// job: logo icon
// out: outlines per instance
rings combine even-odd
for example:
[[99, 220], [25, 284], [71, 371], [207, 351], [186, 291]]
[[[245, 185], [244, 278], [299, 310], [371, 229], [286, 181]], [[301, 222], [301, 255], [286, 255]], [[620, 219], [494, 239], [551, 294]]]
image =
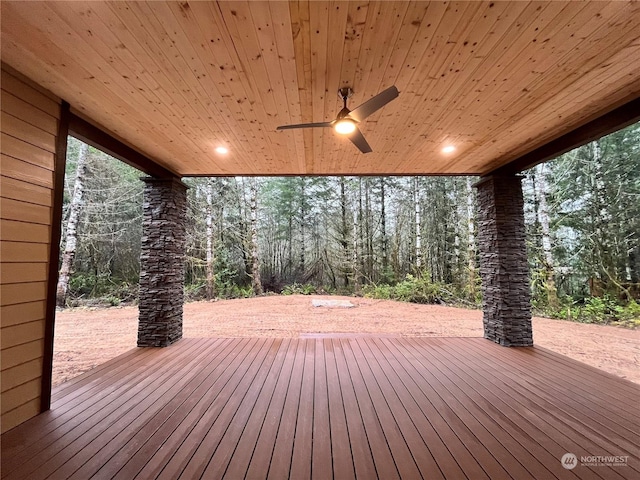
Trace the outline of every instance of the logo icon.
[[570, 470], [576, 467], [577, 465], [577, 458], [575, 454], [571, 453], [566, 453], [562, 456], [561, 461], [562, 467], [568, 470]]

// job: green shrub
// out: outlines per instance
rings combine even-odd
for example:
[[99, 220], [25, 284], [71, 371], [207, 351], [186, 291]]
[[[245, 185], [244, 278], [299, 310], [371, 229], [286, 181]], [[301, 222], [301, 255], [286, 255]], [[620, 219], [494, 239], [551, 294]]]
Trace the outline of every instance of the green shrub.
[[94, 288], [95, 284], [95, 277], [92, 275], [88, 275], [80, 273], [75, 273], [70, 277], [69, 282], [68, 291], [70, 296], [75, 297], [85, 296], [91, 294]]
[[197, 283], [185, 284], [184, 289], [184, 298], [185, 302], [195, 301], [204, 299], [206, 295], [206, 290], [204, 282], [195, 282]]
[[576, 321], [583, 323], [608, 324], [613, 324], [632, 328], [640, 326], [640, 306], [633, 300], [626, 305], [622, 305], [606, 294], [604, 297], [590, 297], [582, 304], [565, 299], [562, 306], [556, 311], [538, 311], [537, 313], [550, 316], [552, 318]]
[[621, 316], [625, 319], [633, 319], [640, 320], [640, 305], [635, 300], [631, 300], [624, 308], [622, 314], [621, 312]]
[[226, 299], [232, 299], [249, 298], [253, 296], [253, 290], [251, 286], [239, 286], [235, 284], [230, 284], [221, 292], [220, 297]]
[[402, 282], [398, 283], [395, 287], [394, 298], [401, 301], [423, 304], [428, 304], [439, 303], [442, 299], [442, 286], [437, 283], [433, 283], [424, 277], [414, 277], [408, 274]]
[[117, 297], [110, 295], [109, 295], [104, 298], [107, 303], [111, 306], [119, 306], [121, 302], [121, 300]]
[[303, 284], [293, 283], [293, 284], [285, 286], [281, 293], [284, 295], [312, 295], [318, 293], [318, 289], [314, 286], [310, 284]]
[[373, 285], [375, 284], [369, 284], [362, 287], [362, 292], [363, 296], [367, 298], [384, 299], [392, 299], [393, 293], [393, 287], [387, 284]]
[[436, 282], [431, 282], [427, 277], [418, 277], [408, 274], [405, 279], [395, 285], [382, 284], [374, 285], [365, 285], [362, 290], [365, 297], [369, 298], [384, 299], [388, 299], [413, 303], [426, 304], [442, 303], [443, 301], [454, 302], [456, 298], [453, 288]]

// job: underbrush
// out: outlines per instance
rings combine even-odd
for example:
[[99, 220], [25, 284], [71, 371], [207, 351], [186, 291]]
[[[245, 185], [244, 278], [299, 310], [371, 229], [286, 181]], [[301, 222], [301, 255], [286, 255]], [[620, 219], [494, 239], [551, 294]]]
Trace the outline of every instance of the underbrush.
[[542, 309], [538, 313], [552, 318], [561, 319], [586, 323], [621, 326], [629, 328], [633, 328], [640, 327], [640, 306], [636, 301], [632, 300], [625, 305], [620, 303], [606, 294], [604, 297], [590, 297], [582, 302], [567, 302], [558, 309], [554, 311], [550, 311]]
[[72, 277], [69, 286], [69, 294], [66, 301], [66, 307], [110, 307], [132, 305], [138, 304], [138, 291], [139, 287], [137, 283], [122, 281], [112, 281], [109, 279], [100, 283], [89, 283], [84, 276]]
[[371, 284], [363, 286], [362, 293], [365, 297], [369, 298], [393, 300], [421, 304], [444, 304], [467, 307], [476, 308], [480, 306], [479, 298], [470, 298], [469, 294], [458, 287], [454, 285], [437, 282], [433, 282], [425, 277], [418, 277], [408, 274], [405, 279], [393, 285], [384, 283], [382, 284]]
[[[396, 283], [367, 284], [362, 287], [360, 294], [367, 298], [391, 300], [421, 304], [443, 304], [467, 308], [481, 308], [481, 299], [479, 286], [472, 292], [455, 285], [431, 281], [426, 275], [414, 276], [409, 274], [402, 280]], [[627, 328], [640, 328], [640, 306], [634, 299], [624, 304], [609, 295], [601, 297], [588, 297], [579, 301], [568, 297], [561, 299], [560, 306], [554, 309], [548, 307], [538, 298], [532, 298], [532, 310], [535, 315], [551, 318], [587, 323], [619, 326]], [[100, 284], [84, 282], [81, 278], [72, 279], [67, 306], [97, 308], [138, 305], [138, 284], [126, 282], [104, 282]], [[254, 296], [251, 286], [240, 286], [228, 279], [216, 279], [216, 299], [232, 299], [249, 298]], [[309, 284], [294, 283], [283, 287], [281, 295], [329, 295], [333, 294], [354, 295], [353, 291], [334, 290]], [[196, 282], [185, 285], [184, 299], [187, 302], [207, 299], [205, 282]]]
[[[216, 299], [234, 299], [249, 298], [254, 296], [251, 286], [240, 286], [233, 283], [216, 284]], [[185, 302], [198, 301], [207, 299], [206, 286], [204, 282], [199, 283], [185, 284], [184, 293]]]
[[306, 295], [323, 294], [327, 293], [322, 289], [320, 289], [313, 285], [309, 284], [302, 284], [294, 283], [284, 287], [281, 293], [283, 295]]

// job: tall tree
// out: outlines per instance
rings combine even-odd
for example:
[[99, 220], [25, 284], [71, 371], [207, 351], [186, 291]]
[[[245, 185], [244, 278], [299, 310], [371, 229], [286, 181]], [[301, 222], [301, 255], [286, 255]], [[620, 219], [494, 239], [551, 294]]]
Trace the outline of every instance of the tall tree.
[[259, 250], [258, 237], [258, 183], [256, 178], [252, 176], [250, 183], [250, 215], [251, 225], [250, 229], [251, 233], [251, 248], [252, 270], [252, 287], [255, 295], [263, 295], [263, 289], [260, 274]]
[[58, 306], [65, 307], [70, 277], [73, 266], [74, 259], [76, 255], [78, 232], [78, 225], [85, 201], [84, 195], [87, 167], [87, 159], [89, 146], [84, 143], [80, 142], [76, 167], [73, 194], [70, 202], [68, 218], [66, 228], [65, 243], [56, 291], [56, 302]]
[[475, 232], [475, 208], [474, 201], [475, 193], [473, 189], [471, 177], [466, 177], [466, 196], [467, 241], [467, 271], [468, 269], [467, 284], [471, 298], [475, 298], [476, 292], [476, 280], [477, 276], [476, 271], [476, 255]]
[[422, 269], [422, 245], [421, 230], [420, 205], [421, 201], [420, 194], [420, 177], [413, 177], [413, 195], [415, 235], [415, 264], [417, 272], [420, 273]]
[[345, 288], [349, 288], [349, 270], [348, 266], [350, 261], [349, 254], [349, 222], [347, 209], [348, 207], [347, 201], [346, 182], [344, 175], [339, 178], [340, 190], [340, 222], [338, 232], [338, 239], [341, 249], [341, 254], [342, 260], [341, 265], [341, 269], [343, 273], [343, 283]]
[[557, 309], [559, 304], [555, 282], [555, 276], [554, 261], [552, 251], [550, 222], [547, 201], [548, 189], [547, 172], [546, 174], [547, 165], [541, 164], [536, 167], [535, 185], [537, 202], [538, 201], [537, 216], [541, 229], [541, 236], [543, 256], [543, 266], [545, 281], [545, 287], [548, 306], [553, 309]]
[[208, 178], [206, 185], [206, 240], [206, 295], [209, 300], [215, 298], [216, 294], [215, 275], [214, 271], [215, 267], [214, 248], [215, 243], [214, 232], [214, 200], [213, 202], [214, 191], [213, 178]]
[[386, 197], [385, 180], [384, 176], [379, 178], [380, 196], [380, 204], [381, 210], [380, 214], [381, 222], [381, 250], [382, 262], [383, 278], [387, 279], [388, 273], [388, 245], [386, 221]]

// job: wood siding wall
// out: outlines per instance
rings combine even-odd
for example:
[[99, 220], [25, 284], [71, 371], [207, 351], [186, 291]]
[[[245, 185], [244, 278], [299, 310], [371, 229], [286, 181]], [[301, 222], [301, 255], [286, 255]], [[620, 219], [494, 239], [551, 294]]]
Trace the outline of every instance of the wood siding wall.
[[48, 264], [51, 243], [56, 141], [60, 116], [60, 101], [31, 85], [2, 64], [1, 91], [0, 245], [1, 385], [1, 419], [3, 432], [40, 413], [45, 346]]

